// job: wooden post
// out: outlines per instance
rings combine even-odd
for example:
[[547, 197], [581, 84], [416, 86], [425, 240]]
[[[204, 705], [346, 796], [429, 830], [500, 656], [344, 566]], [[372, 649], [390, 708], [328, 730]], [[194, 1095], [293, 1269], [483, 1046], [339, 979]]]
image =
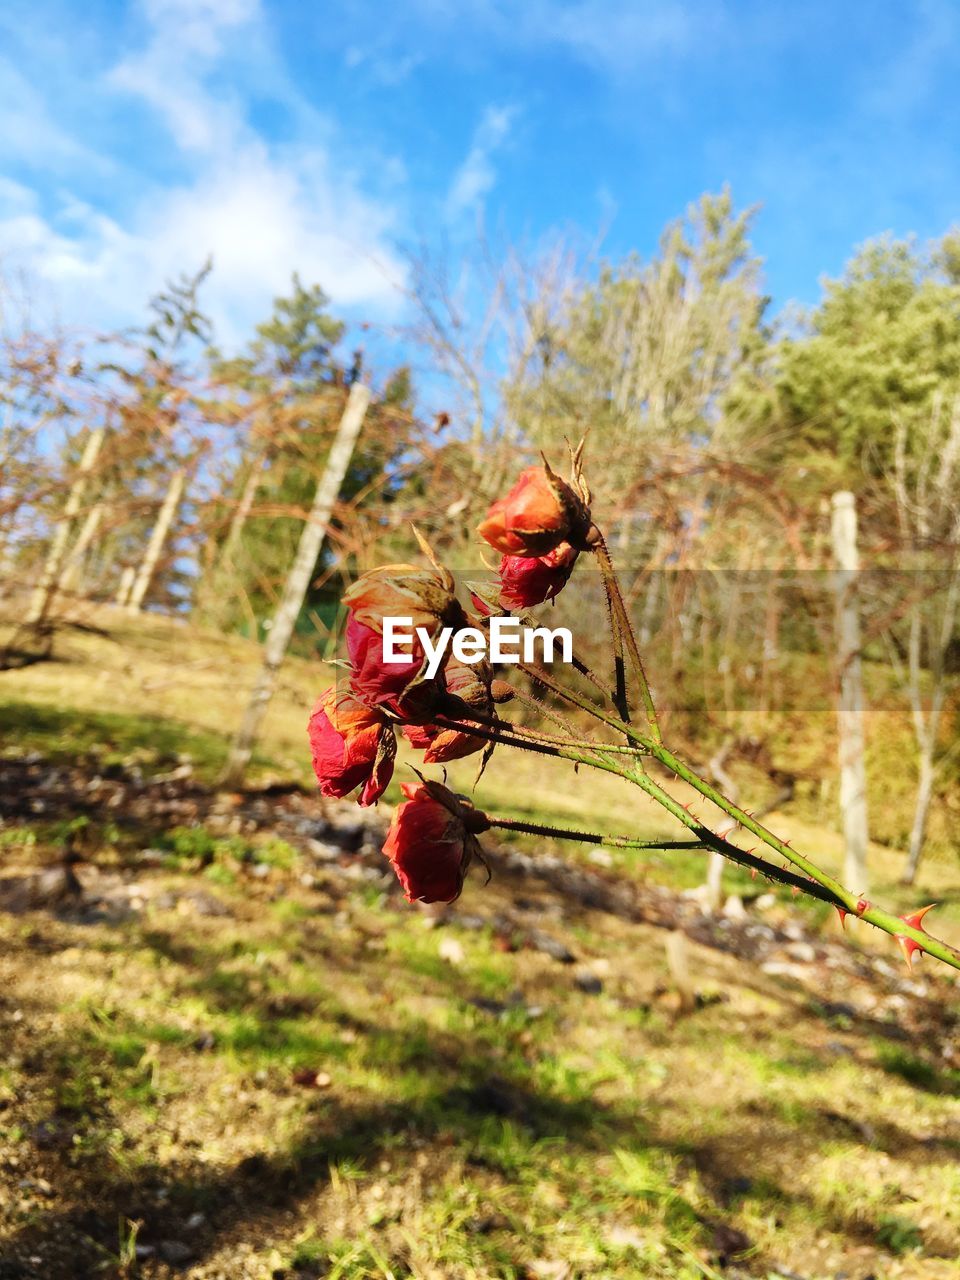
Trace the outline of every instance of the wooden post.
[[220, 564], [227, 566], [231, 565], [239, 548], [244, 526], [249, 516], [260, 481], [267, 454], [265, 449], [252, 457], [249, 468], [238, 503], [233, 514], [221, 552]]
[[[719, 852], [713, 851], [709, 854], [704, 905], [712, 912], [718, 912], [723, 905], [723, 875], [727, 861]], [[729, 737], [709, 761], [710, 775], [723, 790], [724, 794], [736, 804], [739, 804], [739, 786], [726, 770], [726, 761], [735, 741]], [[728, 839], [737, 828], [737, 821], [726, 816], [716, 830], [716, 835]]]
[[835, 577], [838, 658], [839, 668], [838, 733], [840, 779], [840, 801], [845, 842], [844, 885], [859, 895], [867, 891], [868, 824], [864, 751], [863, 702], [857, 582], [859, 567], [855, 497], [850, 491], [834, 493], [832, 500], [832, 544], [837, 571]]
[[56, 588], [57, 592], [74, 591], [80, 579], [84, 556], [95, 539], [104, 511], [103, 502], [97, 502], [89, 511], [59, 575]]
[[25, 620], [27, 624], [37, 623], [45, 616], [56, 588], [64, 555], [74, 519], [80, 509], [89, 475], [95, 464], [106, 434], [106, 427], [98, 427], [91, 431], [82, 454], [77, 474], [70, 489], [67, 500], [53, 536], [39, 581], [32, 596]]
[[137, 572], [126, 605], [127, 611], [131, 613], [139, 613], [162, 549], [182, 495], [186, 477], [186, 471], [180, 468], [172, 476], [148, 543], [143, 559]]
[[128, 602], [135, 575], [135, 569], [130, 565], [123, 567], [114, 603], [117, 607], [124, 607]]
[[220, 781], [223, 786], [236, 786], [241, 782], [275, 686], [277, 673], [284, 657], [312, 577], [338, 495], [349, 466], [370, 399], [370, 390], [358, 382], [354, 382], [322, 477], [318, 485], [310, 514], [302, 532], [295, 559], [288, 574], [282, 599], [273, 618], [265, 645], [261, 672], [248, 702], [243, 720], [232, 745], [231, 752]]

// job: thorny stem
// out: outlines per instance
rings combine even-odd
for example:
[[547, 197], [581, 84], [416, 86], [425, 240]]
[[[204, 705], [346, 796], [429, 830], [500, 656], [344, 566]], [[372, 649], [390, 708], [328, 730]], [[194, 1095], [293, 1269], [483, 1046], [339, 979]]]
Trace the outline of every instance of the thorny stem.
[[533, 680], [569, 704], [576, 707], [636, 742], [638, 746], [644, 746], [646, 742], [639, 733], [623, 721], [602, 711], [596, 704], [569, 688], [560, 684], [540, 669], [521, 662], [517, 664], [518, 669], [526, 674]]
[[[471, 709], [469, 720], [454, 719], [451, 713], [442, 713], [435, 715], [432, 723], [438, 727], [451, 728], [466, 733], [472, 733], [474, 726], [483, 726], [491, 730], [501, 729], [512, 736], [527, 739], [533, 743], [580, 748], [639, 757], [648, 754], [645, 748], [635, 745], [595, 743], [576, 736], [576, 730], [533, 698], [529, 698], [516, 691], [519, 701], [526, 701], [565, 729], [567, 736], [550, 734], [492, 715]], [[489, 740], [498, 741], [494, 736]]]
[[613, 659], [615, 686], [611, 699], [621, 719], [625, 722], [630, 721], [622, 630], [609, 579], [604, 575], [603, 581], [606, 599], [608, 623], [613, 650]]
[[[554, 746], [533, 740], [515, 738], [505, 733], [507, 722], [502, 722], [499, 732], [488, 726], [474, 726], [470, 723], [453, 721], [445, 717], [442, 722], [447, 727], [473, 733], [490, 741], [568, 760], [614, 774], [641, 787], [699, 838], [694, 841], [685, 841], [674, 845], [669, 842], [626, 842], [629, 838], [598, 836], [592, 843], [612, 843], [619, 846], [636, 848], [711, 847], [734, 862], [761, 873], [768, 879], [775, 881], [837, 906], [836, 896], [821, 886], [743, 850], [711, 831], [688, 813], [679, 803], [643, 772], [628, 770], [601, 755], [608, 744], [579, 743], [578, 748]], [[583, 834], [527, 824], [532, 834], [546, 834], [561, 838], [579, 839]], [[500, 826], [512, 820], [491, 819], [491, 826]], [[582, 755], [584, 750], [598, 753], [594, 755]], [[510, 829], [526, 829], [514, 823]]]
[[593, 541], [592, 547], [602, 574], [610, 608], [618, 622], [622, 645], [625, 646], [639, 689], [651, 735], [657, 743], [662, 741], [655, 706], [644, 669], [637, 642], [607, 545], [600, 530], [594, 525], [591, 530]]
[[572, 664], [575, 670], [591, 683], [616, 710], [616, 704], [608, 688], [586, 663], [575, 651], [572, 655]]
[[[434, 724], [452, 727], [477, 723], [492, 728], [502, 728], [513, 735], [525, 737], [533, 741], [557, 745], [596, 748], [615, 753], [626, 754], [637, 757], [649, 754], [645, 748], [637, 745], [631, 745], [585, 742], [577, 733], [576, 728], [535, 698], [515, 689], [514, 694], [516, 699], [538, 709], [541, 713], [565, 730], [566, 737], [547, 733], [472, 708], [469, 709], [469, 718], [459, 721], [457, 726], [453, 725], [453, 713], [440, 713], [434, 717]], [[466, 710], [457, 714], [466, 717]]]
[[[850, 891], [808, 859], [793, 849], [752, 816], [729, 800], [660, 744], [648, 740], [646, 744], [651, 755], [663, 764], [677, 777], [686, 782], [803, 873], [798, 879], [799, 887], [808, 894], [831, 902], [849, 914], [855, 916], [896, 937], [907, 937], [920, 944], [925, 951], [956, 969], [960, 969], [960, 951], [927, 933], [908, 924], [904, 920], [869, 903], [861, 909], [862, 897]], [[645, 775], [634, 774], [632, 780], [646, 791], [649, 780]], [[677, 806], [684, 817], [674, 814], [682, 821], [691, 817], [681, 806]], [[672, 799], [663, 791], [663, 797], [653, 797], [666, 807], [665, 799]], [[719, 852], [729, 855], [726, 849], [717, 848]], [[825, 892], [816, 892], [815, 886]]]
[[710, 831], [643, 771], [612, 769], [645, 791], [680, 822], [729, 859], [751, 867], [757, 866], [765, 874], [822, 901], [828, 902], [852, 916], [864, 920], [894, 937], [907, 937], [918, 943], [924, 951], [960, 971], [960, 951], [949, 944], [909, 924], [901, 918], [864, 901], [858, 894], [850, 891], [812, 862], [792, 849], [749, 814], [730, 801], [664, 747], [633, 730], [629, 735], [676, 776], [690, 785], [804, 874], [796, 875], [757, 858]]
[[769, 878], [832, 905], [857, 918], [862, 919], [894, 937], [907, 937], [920, 945], [925, 952], [960, 971], [960, 950], [892, 914], [867, 903], [796, 851], [689, 768], [668, 749], [631, 727], [608, 716], [587, 700], [557, 684], [538, 670], [520, 664], [527, 674], [569, 702], [624, 733], [666, 767], [803, 873], [799, 875], [757, 857], [712, 832], [646, 774], [637, 768], [626, 769], [603, 755], [609, 744], [582, 742], [575, 746], [561, 746], [481, 731], [468, 724], [447, 724], [495, 741], [562, 758], [620, 776], [642, 789], [703, 842], [732, 861], [757, 870]]
[[672, 796], [646, 773], [636, 772], [631, 773], [623, 772], [622, 776], [635, 783], [708, 846], [734, 862], [759, 872], [768, 878], [775, 880], [835, 906], [839, 906], [837, 895], [827, 887], [770, 863], [751, 852], [741, 849], [723, 837], [713, 832], [692, 815]]
[[[821, 893], [811, 892], [810, 886], [792, 873], [769, 863], [736, 847], [694, 822], [690, 825], [690, 829], [702, 838], [689, 840], [639, 840], [634, 838], [560, 828], [518, 820], [496, 818], [490, 820], [490, 827], [599, 845], [637, 850], [695, 850], [707, 848], [714, 849], [742, 865], [763, 874], [766, 878], [820, 897]], [[837, 904], [822, 890], [822, 900]]]
[[490, 827], [499, 829], [605, 846], [645, 850], [673, 850], [696, 849], [705, 847], [704, 842], [697, 840], [640, 840], [625, 836], [617, 836], [557, 827], [547, 824], [541, 824], [513, 819], [497, 818], [490, 820]]
[[577, 730], [564, 715], [550, 707], [542, 697], [527, 693], [522, 689], [512, 685], [514, 699], [524, 705], [535, 710], [553, 722], [571, 739], [577, 739]]
[[[437, 717], [434, 723], [442, 727], [454, 729], [487, 741], [569, 760], [576, 764], [588, 765], [622, 777], [628, 776], [610, 760], [604, 761], [601, 754], [607, 749], [606, 744], [595, 744], [585, 741], [568, 744], [532, 737], [522, 737], [511, 731], [515, 728], [506, 721], [501, 721], [495, 726], [454, 720], [448, 716]], [[615, 746], [610, 750], [617, 751]]]

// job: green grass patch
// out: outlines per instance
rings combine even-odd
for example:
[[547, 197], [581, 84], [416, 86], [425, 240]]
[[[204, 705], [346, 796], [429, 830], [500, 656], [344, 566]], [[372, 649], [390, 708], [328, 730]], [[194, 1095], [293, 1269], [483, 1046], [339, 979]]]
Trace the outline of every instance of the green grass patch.
[[[226, 737], [164, 716], [140, 712], [133, 714], [52, 706], [44, 703], [2, 699], [0, 705], [0, 753], [18, 756], [35, 752], [56, 763], [71, 763], [80, 758], [94, 758], [100, 767], [139, 764], [147, 774], [164, 772], [188, 758], [199, 781], [212, 784], [225, 763], [229, 745]], [[275, 761], [261, 751], [254, 754], [252, 768], [277, 768]]]

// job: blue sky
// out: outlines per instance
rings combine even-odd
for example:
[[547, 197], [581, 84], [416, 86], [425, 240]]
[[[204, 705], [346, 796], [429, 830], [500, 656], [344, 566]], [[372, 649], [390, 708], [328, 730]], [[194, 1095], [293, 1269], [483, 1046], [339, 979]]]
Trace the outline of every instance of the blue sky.
[[82, 326], [137, 321], [149, 293], [173, 272], [215, 255], [206, 301], [227, 344], [240, 340], [296, 269], [323, 286], [350, 317], [395, 318], [405, 271], [397, 242], [467, 243], [480, 217], [506, 235], [535, 243], [554, 228], [606, 229], [606, 253], [651, 252], [662, 227], [702, 191], [730, 182], [738, 205], [761, 204], [754, 234], [775, 303], [816, 300], [820, 275], [838, 272], [856, 243], [883, 230], [933, 237], [960, 219], [960, 0], [485, 0], [130, 0], [5, 0], [0, 11], [0, 256], [6, 276], [27, 279], [40, 308]]

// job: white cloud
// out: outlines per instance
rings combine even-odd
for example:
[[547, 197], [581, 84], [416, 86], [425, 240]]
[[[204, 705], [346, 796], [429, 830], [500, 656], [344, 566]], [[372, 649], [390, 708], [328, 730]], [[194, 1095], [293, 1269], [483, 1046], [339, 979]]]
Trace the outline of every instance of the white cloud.
[[[209, 253], [215, 264], [201, 299], [217, 326], [217, 340], [230, 348], [248, 337], [252, 326], [267, 316], [274, 296], [288, 291], [293, 270], [326, 289], [336, 307], [363, 307], [383, 316], [398, 305], [404, 269], [390, 246], [395, 218], [389, 198], [368, 193], [362, 176], [337, 162], [334, 129], [296, 96], [273, 53], [258, 0], [142, 0], [140, 11], [148, 26], [143, 46], [124, 57], [91, 92], [99, 93], [101, 109], [113, 110], [134, 95], [156, 112], [171, 136], [164, 166], [181, 170], [180, 179], [163, 184], [139, 174], [139, 197], [121, 214], [94, 196], [85, 201], [67, 189], [41, 203], [35, 192], [19, 184], [0, 180], [0, 254], [5, 266], [33, 276], [48, 296], [40, 301], [74, 324], [107, 327], [141, 320], [148, 297], [172, 277], [198, 268]], [[281, 146], [271, 145], [250, 125], [245, 111], [252, 80], [258, 93], [270, 95], [287, 108], [295, 137]], [[377, 173], [381, 192], [402, 189], [403, 171], [384, 162]]]
[[0, 57], [0, 155], [45, 171], [82, 164], [100, 169], [105, 168], [103, 160], [88, 147], [80, 143], [54, 119], [40, 92], [36, 81], [28, 76], [9, 59]]
[[412, 45], [420, 50], [441, 48], [444, 59], [473, 58], [480, 43], [490, 43], [497, 49], [537, 51], [553, 48], [579, 62], [616, 77], [658, 70], [661, 62], [699, 51], [714, 52], [720, 35], [732, 36], [738, 29], [724, 0], [526, 0], [521, 4], [513, 0], [409, 0], [404, 6], [393, 6], [382, 23], [377, 47], [380, 58], [399, 57]]
[[391, 215], [364, 196], [348, 178], [334, 176], [325, 156], [311, 151], [277, 162], [261, 144], [253, 144], [218, 167], [209, 167], [194, 184], [149, 195], [128, 228], [87, 204], [69, 198], [47, 219], [29, 193], [13, 184], [0, 188], [0, 255], [6, 264], [27, 269], [46, 285], [66, 316], [84, 324], [129, 322], [143, 314], [147, 297], [172, 276], [197, 269], [209, 252], [213, 255], [214, 269], [202, 298], [216, 325], [219, 339], [228, 347], [242, 341], [267, 312], [273, 297], [288, 290], [294, 269], [307, 281], [320, 283], [338, 306], [362, 305], [387, 313], [398, 302], [404, 269], [386, 243]]
[[407, 80], [410, 76], [426, 59], [426, 54], [418, 52], [399, 53], [380, 43], [368, 45], [349, 45], [343, 56], [344, 65], [351, 70], [362, 70], [372, 82], [385, 88], [395, 88]]
[[960, 22], [954, 0], [921, 0], [912, 16], [912, 35], [894, 55], [879, 75], [873, 73], [862, 94], [861, 105], [866, 112], [888, 116], [899, 122], [909, 115], [916, 106], [924, 104], [937, 94], [941, 71], [950, 63]]
[[719, 9], [714, 3], [701, 4], [696, 13], [688, 0], [645, 0], [589, 0], [562, 7], [542, 1], [526, 9], [525, 33], [531, 41], [560, 44], [584, 61], [616, 71], [637, 70], [651, 54], [684, 53], [706, 34], [705, 29], [714, 23]]
[[211, 152], [237, 132], [242, 118], [236, 98], [216, 96], [207, 90], [204, 79], [226, 53], [230, 40], [242, 31], [247, 42], [261, 37], [262, 17], [258, 0], [145, 0], [141, 7], [152, 31], [144, 48], [121, 60], [106, 77], [110, 87], [140, 97], [164, 118], [178, 146], [185, 149]]
[[509, 136], [517, 113], [514, 107], [503, 106], [487, 108], [475, 132], [470, 150], [455, 174], [449, 189], [445, 205], [447, 217], [452, 220], [475, 208], [495, 185], [496, 179], [493, 157]]

